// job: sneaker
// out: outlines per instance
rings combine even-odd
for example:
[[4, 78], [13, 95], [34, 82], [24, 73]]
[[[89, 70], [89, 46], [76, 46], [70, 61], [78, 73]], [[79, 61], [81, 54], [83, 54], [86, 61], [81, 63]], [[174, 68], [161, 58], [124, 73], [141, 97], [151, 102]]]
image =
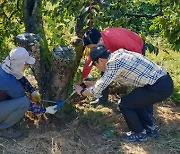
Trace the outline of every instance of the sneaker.
[[122, 138], [127, 141], [133, 142], [138, 141], [147, 141], [148, 140], [147, 135], [145, 132], [137, 133], [131, 132], [127, 132], [129, 133], [123, 134]]
[[147, 127], [146, 130], [147, 134], [151, 137], [155, 137], [154, 138], [158, 137], [158, 132], [154, 127], [154, 129], [150, 127]]
[[6, 129], [0, 129], [0, 137], [4, 138], [13, 139], [17, 139], [21, 137], [22, 137], [22, 132], [14, 129], [12, 128], [8, 128]]
[[91, 105], [99, 104], [99, 99], [97, 99], [95, 100], [90, 102]]
[[98, 105], [109, 106], [110, 105], [109, 101], [104, 102], [100, 102], [99, 99], [97, 99], [95, 100], [90, 102], [91, 105]]

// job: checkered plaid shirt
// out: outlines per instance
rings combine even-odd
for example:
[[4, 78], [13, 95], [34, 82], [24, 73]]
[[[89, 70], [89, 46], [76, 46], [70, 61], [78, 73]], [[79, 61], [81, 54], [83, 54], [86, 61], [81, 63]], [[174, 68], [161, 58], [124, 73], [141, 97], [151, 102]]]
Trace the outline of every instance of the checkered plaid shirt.
[[122, 49], [120, 49], [111, 54], [106, 65], [106, 69], [102, 77], [98, 80], [97, 80], [96, 84], [88, 89], [90, 93], [92, 93], [96, 98], [100, 98], [102, 92], [112, 81], [119, 82], [122, 84], [135, 87], [142, 87], [149, 84], [149, 85], [153, 85], [159, 78], [167, 74], [166, 70], [161, 66], [159, 66], [147, 58], [140, 54]]

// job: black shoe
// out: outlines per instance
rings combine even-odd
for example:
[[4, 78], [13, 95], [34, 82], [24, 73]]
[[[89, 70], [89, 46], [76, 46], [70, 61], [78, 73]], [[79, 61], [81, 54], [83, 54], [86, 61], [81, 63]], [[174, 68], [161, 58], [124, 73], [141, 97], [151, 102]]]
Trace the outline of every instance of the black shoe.
[[5, 129], [0, 129], [0, 137], [4, 138], [13, 139], [17, 139], [21, 137], [22, 137], [22, 132], [12, 128], [9, 128]]

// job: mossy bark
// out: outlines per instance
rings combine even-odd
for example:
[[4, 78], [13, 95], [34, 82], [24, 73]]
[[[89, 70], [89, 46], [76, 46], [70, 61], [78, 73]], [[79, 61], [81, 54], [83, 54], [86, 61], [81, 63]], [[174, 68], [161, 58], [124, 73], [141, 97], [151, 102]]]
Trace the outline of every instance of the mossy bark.
[[37, 34], [27, 33], [23, 33], [25, 34], [21, 34], [16, 37], [16, 40], [20, 46], [25, 47], [32, 56], [36, 58], [36, 62], [33, 66], [32, 64], [32, 69], [35, 77], [38, 82], [39, 90], [43, 98], [46, 99], [62, 101], [66, 98], [68, 90], [68, 86], [71, 82], [73, 79], [75, 73], [74, 73], [76, 69], [76, 55], [72, 49], [69, 49], [65, 46], [60, 46], [55, 47], [52, 55], [51, 58], [52, 63], [51, 64], [49, 70], [42, 69], [42, 65], [41, 61], [44, 61], [44, 59], [41, 59], [40, 53], [41, 49], [40, 47], [39, 38]]
[[[67, 97], [68, 87], [71, 83], [79, 65], [80, 60], [82, 57], [84, 48], [81, 40], [77, 40], [73, 45], [75, 46], [71, 49], [67, 49], [69, 48], [62, 46], [58, 46], [59, 50], [49, 51], [48, 46], [43, 27], [42, 15], [41, 11], [42, 5], [42, 0], [23, 0], [23, 11], [24, 21], [26, 33], [18, 35], [16, 39], [20, 46], [25, 47], [29, 52], [32, 55], [36, 58], [36, 63], [32, 67], [35, 77], [38, 82], [39, 90], [42, 95], [43, 99], [59, 100], [63, 100]], [[76, 33], [81, 39], [84, 32], [83, 29], [83, 21], [84, 17], [80, 16], [77, 20]]]

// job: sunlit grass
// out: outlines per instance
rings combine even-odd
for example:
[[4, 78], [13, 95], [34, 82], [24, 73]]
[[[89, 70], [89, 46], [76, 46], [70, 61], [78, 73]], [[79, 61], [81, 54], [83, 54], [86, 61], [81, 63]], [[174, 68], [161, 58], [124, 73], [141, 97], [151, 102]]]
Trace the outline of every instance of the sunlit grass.
[[171, 97], [172, 101], [174, 101], [180, 103], [180, 52], [174, 51], [169, 48], [168, 48], [166, 44], [162, 44], [165, 42], [160, 42], [158, 47], [159, 49], [159, 54], [156, 56], [155, 54], [147, 52], [147, 54], [146, 56], [151, 59], [159, 65], [160, 65], [164, 66], [169, 73], [173, 80], [174, 84], [174, 92], [172, 96]]

